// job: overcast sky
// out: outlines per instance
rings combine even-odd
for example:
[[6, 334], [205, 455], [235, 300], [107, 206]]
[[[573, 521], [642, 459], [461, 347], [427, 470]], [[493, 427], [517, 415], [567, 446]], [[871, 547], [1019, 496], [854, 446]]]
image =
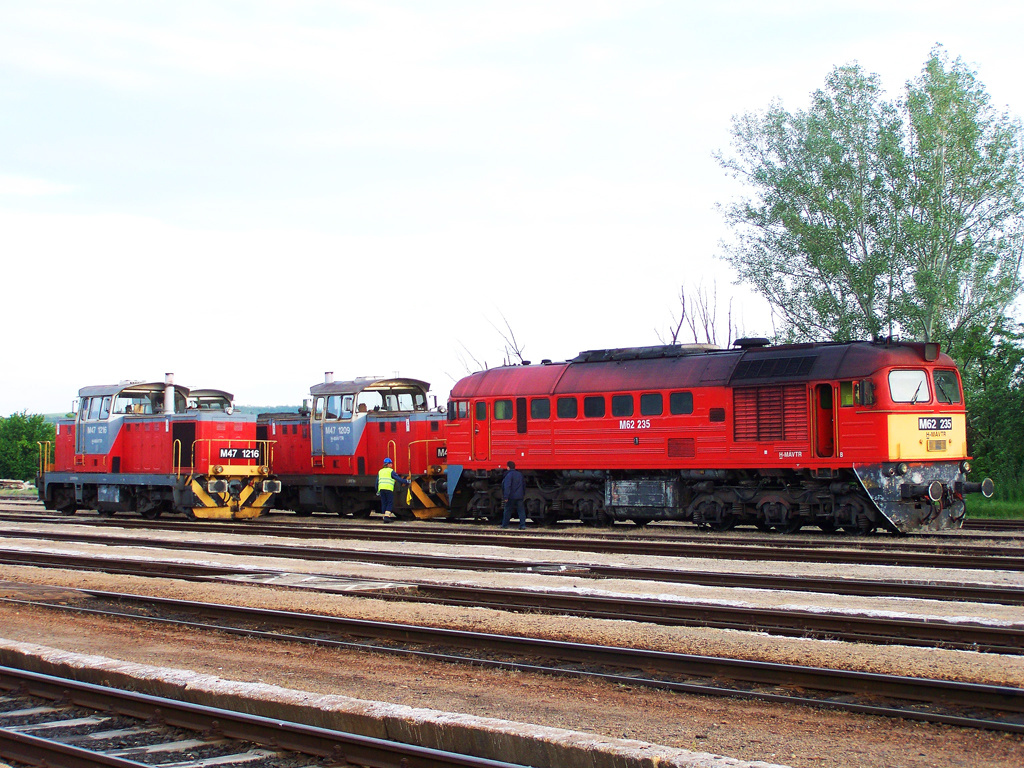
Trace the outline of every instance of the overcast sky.
[[854, 61], [880, 75], [890, 97], [919, 72], [935, 42], [974, 66], [997, 106], [1024, 113], [1023, 6], [1018, 2], [733, 1], [355, 2], [57, 2], [0, 2], [0, 247], [2, 251], [0, 414], [66, 411], [80, 387], [129, 379], [158, 380], [171, 371], [184, 386], [227, 388], [241, 404], [297, 404], [328, 370], [338, 378], [397, 374], [430, 380], [440, 400], [470, 367], [501, 364], [506, 319], [529, 360], [566, 359], [585, 349], [656, 344], [670, 326], [681, 285], [717, 287], [722, 323], [732, 295], [734, 313], [747, 336], [772, 332], [764, 303], [736, 285], [719, 255], [728, 232], [715, 206], [740, 194], [712, 157], [729, 148], [730, 117], [781, 100], [788, 109], [804, 109], [832, 67]]

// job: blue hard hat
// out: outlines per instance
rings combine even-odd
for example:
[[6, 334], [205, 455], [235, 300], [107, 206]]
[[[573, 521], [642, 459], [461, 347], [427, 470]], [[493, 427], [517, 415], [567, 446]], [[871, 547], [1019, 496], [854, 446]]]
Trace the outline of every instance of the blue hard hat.
[[385, 458], [383, 463], [386, 464], [391, 464], [392, 462], [393, 461], [389, 458]]

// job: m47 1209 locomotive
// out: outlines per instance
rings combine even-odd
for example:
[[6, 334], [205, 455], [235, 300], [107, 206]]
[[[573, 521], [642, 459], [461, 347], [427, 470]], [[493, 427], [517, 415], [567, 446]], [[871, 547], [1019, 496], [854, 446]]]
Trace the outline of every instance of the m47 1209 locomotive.
[[965, 414], [960, 377], [954, 362], [934, 344], [887, 342], [822, 343], [770, 346], [765, 339], [742, 339], [729, 351], [699, 346], [666, 346], [586, 351], [569, 362], [492, 368], [457, 381], [449, 401], [447, 488], [455, 516], [499, 516], [501, 467], [512, 459], [527, 478], [526, 512], [535, 520], [579, 519], [596, 523], [627, 518], [640, 524], [659, 519], [684, 519], [723, 531], [738, 524], [790, 531], [811, 523], [825, 530], [869, 531], [879, 527], [899, 532], [960, 527], [964, 516], [966, 493], [992, 494], [992, 482], [969, 483]]
[[397, 495], [395, 512], [398, 516], [427, 518], [448, 515], [444, 499], [436, 493], [445, 460], [444, 413], [429, 409], [427, 395], [429, 384], [416, 379], [368, 377], [336, 382], [332, 373], [326, 373], [324, 383], [310, 387], [312, 404], [295, 413], [266, 413], [259, 416], [258, 436], [274, 444], [274, 474], [283, 486], [273, 505], [305, 515], [320, 511], [366, 517], [376, 508], [376, 479], [385, 457], [391, 459], [394, 470], [412, 481], [407, 493]]
[[167, 374], [163, 383], [130, 382], [81, 388], [76, 414], [57, 422], [55, 444], [41, 445], [37, 488], [45, 507], [71, 515], [78, 509], [93, 509], [104, 515], [132, 511], [152, 519], [167, 511], [199, 518], [248, 518], [260, 516], [281, 485], [269, 476], [272, 459], [268, 443], [256, 439], [256, 416], [234, 413], [231, 394], [220, 390], [187, 388], [173, 383], [173, 374]]

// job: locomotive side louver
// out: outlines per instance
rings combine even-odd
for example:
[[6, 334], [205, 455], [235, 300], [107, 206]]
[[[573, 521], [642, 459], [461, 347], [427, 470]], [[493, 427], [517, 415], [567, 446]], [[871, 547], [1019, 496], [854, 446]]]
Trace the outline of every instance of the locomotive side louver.
[[802, 355], [804, 356], [785, 357], [763, 356], [759, 357], [745, 358], [738, 363], [732, 377], [732, 381], [772, 378], [804, 377], [809, 374], [817, 357], [816, 355]]
[[739, 441], [787, 441], [808, 439], [807, 396], [806, 388], [802, 385], [771, 386], [738, 388], [734, 390], [734, 440]]

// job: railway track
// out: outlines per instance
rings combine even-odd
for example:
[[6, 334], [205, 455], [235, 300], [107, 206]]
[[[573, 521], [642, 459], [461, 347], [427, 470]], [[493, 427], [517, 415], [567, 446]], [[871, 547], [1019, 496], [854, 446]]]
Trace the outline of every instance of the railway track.
[[184, 766], [246, 766], [250, 768], [309, 768], [332, 765], [372, 766], [386, 768], [515, 768], [516, 764], [448, 752], [228, 710], [194, 704], [0, 666], [0, 757], [29, 765], [67, 768], [91, 766], [134, 768], [156, 764]]
[[[346, 594], [384, 599], [571, 615], [674, 626], [707, 627], [784, 636], [885, 644], [896, 644], [1015, 654], [1024, 653], [1024, 626], [994, 626], [978, 622], [947, 622], [930, 618], [889, 617], [852, 612], [825, 612], [808, 610], [726, 605], [712, 601], [681, 601], [630, 596], [596, 595], [573, 591], [517, 590], [488, 587], [432, 584], [419, 581], [392, 583], [385, 589], [374, 588], [381, 580], [361, 580], [324, 573], [302, 572], [301, 589], [327, 591], [362, 581], [370, 586]], [[242, 581], [248, 584], [293, 585], [290, 570], [194, 564], [163, 561], [0, 550], [0, 563], [85, 570], [193, 581]], [[890, 592], [878, 592], [888, 597], [900, 595], [899, 584], [889, 584]], [[1016, 590], [1017, 600], [1024, 600], [1024, 591]], [[578, 569], [563, 571], [578, 575]]]
[[[806, 546], [804, 542], [788, 542], [782, 539], [767, 538], [762, 541], [723, 541], [685, 538], [670, 541], [613, 537], [571, 537], [498, 531], [486, 532], [442, 531], [422, 526], [403, 526], [397, 531], [394, 526], [337, 526], [327, 527], [285, 526], [256, 527], [251, 524], [225, 523], [216, 525], [163, 521], [142, 521], [130, 524], [93, 518], [85, 526], [210, 533], [213, 529], [218, 532], [327, 540], [402, 541], [473, 546], [508, 546], [511, 539], [516, 548], [535, 550], [571, 550], [576, 552], [758, 561], [877, 565], [909, 567], [937, 567], [953, 569], [1024, 571], [1024, 549], [1004, 546], [969, 547], [939, 544], [840, 547], [832, 544]], [[89, 535], [48, 531], [47, 538], [63, 541], [89, 541]], [[301, 549], [309, 559], [331, 559], [322, 553], [338, 551], [310, 547]], [[289, 548], [260, 544], [260, 552], [271, 556]], [[37, 534], [28, 531], [6, 530], [3, 535], [10, 537], [30, 537]], [[105, 537], [109, 542], [137, 543], [137, 537]], [[40, 523], [39, 519], [19, 519], [11, 522]]]
[[[299, 584], [302, 589], [329, 591], [361, 582], [369, 586], [345, 592], [350, 595], [401, 601], [490, 608], [499, 610], [571, 615], [586, 618], [635, 621], [673, 626], [696, 626], [758, 632], [783, 636], [967, 650], [1018, 655], [1024, 653], [1024, 626], [1002, 626], [976, 622], [890, 617], [793, 609], [742, 607], [711, 602], [678, 601], [631, 596], [583, 594], [577, 591], [529, 590], [427, 583], [420, 581], [390, 582], [387, 588], [379, 588], [379, 580], [364, 580], [303, 572]], [[208, 581], [230, 581], [295, 587], [288, 571], [187, 564], [171, 562], [0, 550], [0, 563], [107, 572], [117, 574]]]
[[[863, 550], [892, 550], [930, 552], [948, 552], [973, 546], [973, 542], [987, 542], [989, 551], [996, 552], [1004, 543], [993, 544], [992, 535], [957, 531], [916, 533], [911, 536], [869, 536], [804, 532], [795, 534], [763, 533], [752, 529], [723, 533], [672, 522], [668, 525], [639, 528], [631, 524], [621, 524], [608, 528], [596, 528], [573, 524], [562, 524], [531, 529], [528, 535], [539, 539], [546, 538], [617, 542], [624, 548], [650, 543], [665, 545], [673, 543], [730, 543], [739, 545], [796, 548], [853, 548]], [[13, 522], [58, 521], [62, 523], [162, 530], [225, 530], [261, 535], [317, 538], [388, 535], [378, 521], [369, 522], [326, 515], [301, 516], [286, 512], [275, 512], [263, 517], [244, 521], [217, 520], [191, 521], [178, 518], [147, 520], [138, 516], [98, 515], [92, 512], [64, 515], [47, 511], [37, 502], [9, 505], [0, 500], [0, 516]], [[478, 520], [443, 523], [409, 520], [401, 528], [420, 531], [422, 535], [440, 539], [446, 536], [504, 535]], [[971, 526], [974, 530], [1012, 533], [1024, 530], [1024, 520], [979, 520]]]
[[[343, 535], [334, 538], [396, 543], [415, 542], [469, 546], [513, 546], [517, 549], [564, 550], [605, 554], [622, 554], [767, 562], [799, 562], [934, 567], [973, 570], [1024, 570], [1024, 550], [952, 554], [925, 552], [868, 552], [844, 550], [819, 551], [796, 548], [753, 547], [749, 545], [673, 543], [665, 548], [649, 542], [599, 542], [548, 537], [509, 536], [503, 531], [487, 534], [454, 535], [413, 528], [398, 530], [376, 527], [354, 529], [346, 526]], [[312, 560], [367, 560], [368, 553], [321, 547], [261, 544], [257, 548], [249, 544], [202, 543], [206, 551], [247, 556], [284, 557]], [[17, 530], [8, 528], [2, 535], [9, 539], [45, 539], [49, 541], [131, 547], [140, 545], [138, 537], [47, 530], [43, 536], [39, 530]], [[422, 565], [431, 561], [439, 566], [438, 558], [395, 552], [373, 552], [374, 562], [402, 565]], [[496, 569], [494, 558], [460, 558], [463, 567], [478, 569]], [[171, 542], [162, 540], [157, 546], [169, 549], [196, 549], [196, 542]], [[227, 527], [218, 529], [224, 532], [237, 532]]]
[[81, 590], [96, 601], [88, 607], [29, 601], [8, 601], [55, 610], [149, 622], [276, 641], [307, 643], [340, 649], [404, 655], [452, 663], [592, 679], [623, 685], [655, 688], [685, 693], [725, 696], [804, 705], [1020, 734], [1024, 733], [1024, 689], [1019, 688], [839, 670], [627, 648], [381, 622], [87, 590]]

